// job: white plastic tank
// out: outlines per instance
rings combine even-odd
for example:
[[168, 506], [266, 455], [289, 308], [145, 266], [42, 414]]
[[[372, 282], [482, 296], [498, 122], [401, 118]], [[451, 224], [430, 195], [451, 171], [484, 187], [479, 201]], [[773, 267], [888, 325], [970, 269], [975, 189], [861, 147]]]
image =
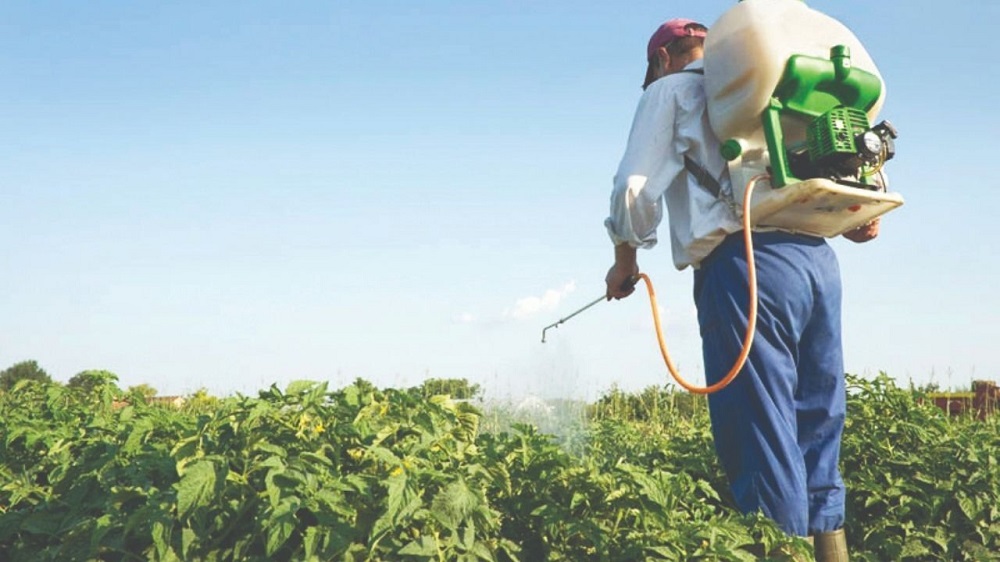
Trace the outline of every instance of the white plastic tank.
[[[737, 139], [747, 148], [764, 148], [761, 118], [791, 56], [798, 54], [829, 59], [831, 48], [837, 45], [849, 46], [853, 66], [881, 77], [869, 54], [853, 33], [836, 19], [812, 9], [803, 0], [744, 0], [727, 11], [710, 28], [706, 38], [704, 59], [706, 91], [710, 124], [720, 140]], [[802, 137], [805, 124], [782, 120], [787, 141], [796, 141]], [[868, 113], [870, 122], [874, 122], [886, 95], [884, 86], [880, 97]]]

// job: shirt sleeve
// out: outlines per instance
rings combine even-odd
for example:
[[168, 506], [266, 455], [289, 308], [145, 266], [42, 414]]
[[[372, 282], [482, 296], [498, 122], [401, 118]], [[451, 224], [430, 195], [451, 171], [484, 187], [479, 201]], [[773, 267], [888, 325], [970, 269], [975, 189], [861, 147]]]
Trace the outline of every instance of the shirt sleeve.
[[615, 244], [628, 243], [634, 247], [651, 248], [657, 243], [657, 229], [663, 217], [664, 194], [673, 181], [684, 171], [683, 158], [674, 145], [675, 137], [676, 104], [670, 88], [663, 88], [662, 79], [650, 86], [640, 100], [632, 125], [625, 152], [614, 178], [610, 202], [610, 215], [604, 222], [611, 239]]

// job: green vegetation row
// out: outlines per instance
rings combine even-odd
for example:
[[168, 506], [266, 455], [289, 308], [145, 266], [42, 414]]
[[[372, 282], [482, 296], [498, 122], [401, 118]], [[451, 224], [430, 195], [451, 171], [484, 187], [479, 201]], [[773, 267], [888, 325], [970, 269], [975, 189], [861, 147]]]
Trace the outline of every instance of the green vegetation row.
[[[414, 389], [379, 389], [363, 381], [332, 391], [323, 383], [301, 382], [260, 391], [259, 396], [196, 400], [179, 409], [150, 403], [143, 392], [122, 393], [111, 373], [91, 372], [90, 384], [73, 386], [25, 379], [0, 394], [0, 561], [174, 560], [505, 561], [757, 560], [761, 552], [807, 553], [803, 542], [783, 536], [768, 520], [735, 512], [714, 454], [704, 399], [655, 387], [634, 395], [615, 390], [579, 411], [579, 433], [565, 442], [524, 423], [504, 423], [490, 410], [437, 392], [444, 390], [469, 398], [477, 390], [464, 382], [433, 381]], [[911, 390], [900, 389], [883, 375], [872, 381], [850, 377], [849, 418], [842, 462], [849, 490], [848, 532], [855, 560], [990, 560], [1000, 549], [999, 420], [949, 419]]]

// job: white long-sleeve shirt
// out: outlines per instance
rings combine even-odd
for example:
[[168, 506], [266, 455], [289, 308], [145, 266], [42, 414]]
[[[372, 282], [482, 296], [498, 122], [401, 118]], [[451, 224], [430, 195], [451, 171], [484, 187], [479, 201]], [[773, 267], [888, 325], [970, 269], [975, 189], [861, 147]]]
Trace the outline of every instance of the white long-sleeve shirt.
[[[701, 165], [718, 180], [724, 193], [733, 194], [726, 164], [720, 153], [720, 144], [709, 126], [702, 75], [691, 72], [680, 72], [655, 80], [640, 98], [624, 155], [614, 178], [610, 215], [604, 223], [614, 244], [627, 243], [635, 247], [651, 248], [657, 243], [657, 229], [662, 219], [663, 205], [667, 207], [674, 264], [679, 269], [698, 265], [728, 234], [741, 230], [742, 226], [728, 203], [709, 192], [685, 167], [685, 155]], [[685, 70], [703, 68], [702, 60], [688, 64]]]

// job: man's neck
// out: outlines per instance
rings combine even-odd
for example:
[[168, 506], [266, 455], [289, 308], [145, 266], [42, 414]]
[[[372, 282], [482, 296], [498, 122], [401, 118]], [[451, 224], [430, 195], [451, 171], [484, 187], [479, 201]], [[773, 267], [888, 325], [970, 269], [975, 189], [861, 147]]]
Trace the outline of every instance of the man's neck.
[[[695, 49], [690, 51], [683, 56], [677, 59], [671, 59], [671, 64], [676, 60], [676, 68], [671, 69], [674, 73], [682, 70], [693, 62], [703, 58], [703, 49]], [[674, 67], [674, 64], [670, 65]]]

